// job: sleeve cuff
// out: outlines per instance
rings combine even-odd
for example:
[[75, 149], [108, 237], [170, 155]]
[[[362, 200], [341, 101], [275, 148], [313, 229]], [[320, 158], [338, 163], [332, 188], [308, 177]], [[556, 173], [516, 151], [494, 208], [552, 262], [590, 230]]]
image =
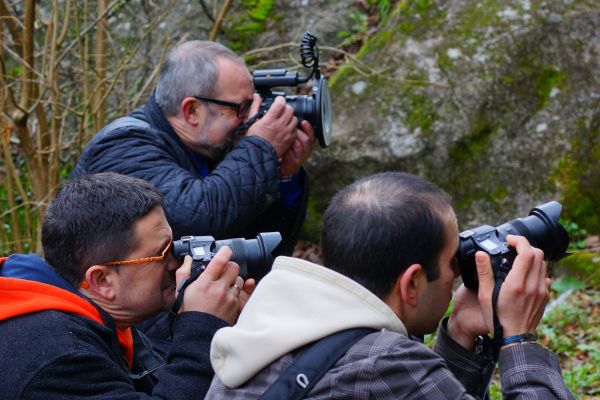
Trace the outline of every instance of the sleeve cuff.
[[444, 358], [448, 365], [448, 367], [469, 393], [483, 398], [487, 390], [495, 368], [495, 364], [493, 361], [491, 344], [489, 338], [485, 337], [483, 343], [483, 348], [481, 353], [472, 352], [464, 348], [457, 343], [448, 335], [446, 325], [449, 318], [444, 318], [441, 322], [437, 340], [434, 349], [438, 354]]
[[178, 314], [174, 321], [172, 329], [173, 335], [173, 340], [192, 340], [196, 341], [200, 339], [204, 340], [208, 338], [209, 342], [218, 329], [229, 326], [227, 322], [207, 313], [199, 312], [189, 311]]
[[280, 197], [281, 201], [290, 206], [295, 207], [299, 206], [302, 198], [304, 172], [303, 168], [299, 168], [301, 169], [294, 175], [290, 177], [282, 177], [279, 182], [279, 187]]

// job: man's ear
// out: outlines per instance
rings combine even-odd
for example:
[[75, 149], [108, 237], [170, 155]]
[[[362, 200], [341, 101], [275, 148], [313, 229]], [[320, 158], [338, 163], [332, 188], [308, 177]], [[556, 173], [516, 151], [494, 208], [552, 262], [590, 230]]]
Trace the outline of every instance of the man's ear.
[[412, 264], [406, 269], [402, 275], [398, 277], [396, 284], [400, 292], [400, 297], [403, 303], [415, 307], [417, 304], [420, 292], [422, 289], [424, 273], [423, 267], [419, 264]]
[[115, 279], [115, 270], [103, 265], [94, 265], [86, 270], [85, 279], [87, 286], [86, 291], [91, 292], [107, 301], [113, 301], [116, 295], [116, 291], [114, 285]]
[[196, 126], [201, 123], [201, 121], [204, 117], [206, 111], [205, 107], [202, 107], [199, 102], [195, 99], [191, 97], [187, 97], [181, 102], [180, 109], [184, 118], [186, 122], [194, 126]]

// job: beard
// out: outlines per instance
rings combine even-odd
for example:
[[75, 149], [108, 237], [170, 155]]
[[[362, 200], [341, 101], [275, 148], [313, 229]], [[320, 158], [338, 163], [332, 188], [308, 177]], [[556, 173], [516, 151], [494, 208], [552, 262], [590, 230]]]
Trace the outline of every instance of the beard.
[[198, 144], [198, 147], [201, 148], [203, 153], [209, 158], [213, 161], [218, 162], [222, 161], [226, 155], [230, 152], [234, 144], [230, 133], [227, 139], [223, 142], [219, 144], [209, 144], [205, 143], [201, 144]]
[[167, 310], [171, 308], [175, 302], [176, 298], [176, 284], [175, 271], [170, 272], [166, 272], [163, 281], [161, 288], [162, 288], [162, 291], [169, 290], [169, 296], [166, 300], [166, 302], [163, 306], [163, 310]]
[[[198, 151], [214, 162], [221, 162], [239, 140], [240, 136], [238, 128], [236, 128], [226, 134], [225, 138], [221, 142], [216, 144], [208, 142], [206, 135], [196, 141], [195, 146]], [[216, 113], [212, 112], [209, 106], [209, 111], [207, 119], [205, 120], [203, 128], [204, 132], [208, 132], [215, 123], [218, 117]]]

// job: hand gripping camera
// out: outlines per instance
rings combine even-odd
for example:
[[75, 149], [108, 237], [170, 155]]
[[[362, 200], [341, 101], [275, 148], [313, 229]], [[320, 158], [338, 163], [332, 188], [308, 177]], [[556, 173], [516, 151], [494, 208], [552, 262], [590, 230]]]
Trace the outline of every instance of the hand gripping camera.
[[460, 233], [459, 247], [456, 256], [463, 281], [466, 287], [474, 290], [478, 290], [478, 280], [475, 262], [475, 253], [480, 250], [489, 253], [495, 279], [501, 266], [510, 269], [517, 254], [514, 248], [510, 247], [505, 240], [508, 234], [525, 236], [533, 246], [543, 250], [545, 260], [556, 261], [568, 255], [567, 250], [569, 243], [569, 236], [564, 228], [558, 221], [562, 208], [561, 204], [555, 201], [551, 201], [533, 208], [527, 217], [514, 219], [495, 228], [488, 225], [483, 225]]
[[192, 275], [197, 270], [203, 271], [215, 254], [222, 246], [226, 245], [230, 247], [233, 253], [231, 260], [235, 262], [239, 265], [240, 269], [239, 275], [244, 279], [251, 277], [261, 277], [268, 271], [272, 264], [274, 259], [272, 252], [282, 240], [282, 238], [279, 232], [268, 232], [264, 233], [259, 233], [255, 239], [234, 238], [215, 241], [212, 236], [186, 236], [173, 242], [173, 252], [176, 258], [181, 260], [187, 255], [192, 256]]
[[[316, 43], [318, 39], [307, 31], [303, 37], [300, 49], [303, 67], [312, 68], [311, 74], [307, 77], [302, 77], [296, 72], [289, 72], [285, 69], [256, 70], [253, 74], [254, 87], [263, 100], [257, 115], [259, 119], [269, 110], [276, 96], [284, 96], [287, 104], [293, 108], [299, 124], [304, 120], [309, 121], [314, 128], [315, 136], [323, 148], [329, 146], [331, 139], [331, 103], [329, 87], [327, 80], [321, 76], [319, 65], [319, 52]], [[273, 87], [292, 87], [308, 81], [314, 76], [312, 95], [306, 96], [301, 95], [295, 96], [286, 95], [282, 92], [272, 92]]]

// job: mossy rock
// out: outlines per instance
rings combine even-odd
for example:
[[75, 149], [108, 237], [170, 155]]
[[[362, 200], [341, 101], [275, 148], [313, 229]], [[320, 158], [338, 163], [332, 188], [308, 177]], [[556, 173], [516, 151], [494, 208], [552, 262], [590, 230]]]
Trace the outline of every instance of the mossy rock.
[[316, 211], [322, 212], [330, 197], [343, 186], [364, 175], [387, 170], [399, 170], [419, 174], [439, 185], [453, 197], [461, 229], [484, 224], [497, 225], [510, 219], [526, 215], [532, 207], [554, 199], [563, 202], [565, 216], [592, 232], [600, 231], [600, 170], [597, 166], [600, 152], [600, 77], [597, 72], [600, 64], [600, 52], [595, 44], [600, 42], [600, 10], [592, 1], [546, 2], [540, 0], [511, 4], [497, 0], [478, 1], [402, 1], [359, 53], [358, 60], [341, 68], [331, 80], [334, 118], [333, 143], [329, 149], [315, 151], [308, 162]]

